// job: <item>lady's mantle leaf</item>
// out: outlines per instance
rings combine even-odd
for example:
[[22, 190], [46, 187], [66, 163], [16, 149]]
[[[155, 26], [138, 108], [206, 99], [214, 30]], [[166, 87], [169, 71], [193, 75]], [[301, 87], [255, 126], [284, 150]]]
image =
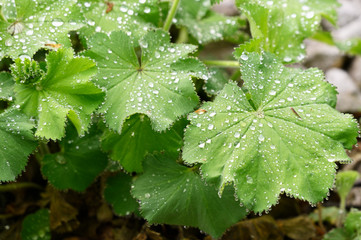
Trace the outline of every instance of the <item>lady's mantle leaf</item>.
[[36, 65], [34, 61], [30, 62], [29, 60], [22, 61], [18, 58], [12, 68], [12, 73], [17, 82], [15, 87], [16, 97], [16, 104], [19, 104], [25, 113], [38, 119], [38, 124], [36, 136], [52, 139], [58, 139], [62, 138], [64, 134], [65, 122], [67, 116], [75, 125], [79, 134], [81, 134], [85, 132], [90, 122], [90, 115], [102, 101], [104, 93], [90, 81], [90, 77], [96, 73], [96, 68], [94, 62], [87, 58], [81, 57], [73, 57], [73, 53], [71, 49], [60, 49], [55, 52], [50, 52], [46, 58], [47, 65], [47, 69], [46, 73]]
[[237, 5], [240, 9], [248, 18], [253, 38], [258, 40], [243, 44], [235, 51], [235, 55], [238, 59], [244, 51], [251, 52], [252, 48], [258, 48], [258, 52], [262, 50], [273, 53], [283, 61], [287, 63], [299, 61], [303, 59], [305, 54], [304, 49], [303, 40], [312, 35], [318, 28], [321, 20], [321, 16], [325, 17], [334, 24], [336, 20], [336, 8], [338, 4], [336, 0], [281, 0], [277, 1], [261, 0], [236, 0]]
[[254, 53], [244, 57], [241, 68], [245, 86], [247, 91], [238, 87], [235, 83], [227, 84], [213, 102], [208, 102], [201, 107], [204, 111], [190, 115], [191, 124], [185, 134], [185, 142], [183, 156], [187, 163], [203, 163], [201, 169], [204, 177], [220, 181], [220, 192], [225, 184], [233, 182], [240, 200], [248, 208], [256, 212], [266, 210], [276, 203], [279, 194], [283, 192], [314, 203], [323, 199], [333, 184], [335, 172], [335, 161], [344, 161], [349, 159], [345, 152], [343, 147], [349, 148], [356, 143], [357, 125], [350, 115], [345, 115], [338, 112], [333, 108], [336, 92], [332, 86], [323, 80], [324, 76], [319, 70], [311, 69], [304, 71], [285, 67], [270, 54], [259, 55]]
[[161, 21], [161, 15], [159, 5], [160, 4], [158, 0], [114, 0], [109, 1], [99, 0], [81, 0], [79, 3], [85, 16], [88, 27], [86, 29], [82, 29], [82, 32], [89, 36], [95, 32], [100, 32], [109, 33], [113, 31], [121, 30], [129, 34], [132, 39], [139, 39], [139, 37], [144, 35], [150, 28], [156, 28]]
[[100, 33], [95, 34], [89, 44], [92, 48], [83, 54], [96, 60], [99, 71], [96, 77], [97, 83], [102, 87], [107, 88], [107, 98], [104, 104], [100, 110], [104, 113], [106, 121], [111, 129], [121, 132], [123, 123], [126, 118], [136, 113], [141, 113], [145, 114], [150, 118], [153, 128], [158, 131], [167, 129], [176, 119], [192, 110], [198, 104], [198, 98], [194, 90], [190, 75], [195, 75], [188, 71], [180, 69], [178, 64], [176, 70], [172, 68], [172, 64], [187, 57], [187, 55], [195, 50], [195, 46], [183, 44], [173, 44], [169, 43], [169, 35], [165, 32], [160, 30], [148, 32], [140, 42], [141, 49], [141, 57], [137, 58], [136, 52], [130, 39], [124, 32], [113, 32], [110, 36]]
[[12, 58], [16, 58], [23, 54], [31, 57], [39, 48], [46, 47], [46, 43], [59, 43], [65, 46], [70, 46], [70, 42], [67, 35], [69, 31], [78, 29], [83, 25], [78, 23], [81, 19], [81, 15], [79, 9], [76, 4], [77, 0], [64, 0], [60, 1], [56, 0], [4, 0], [0, 2], [0, 9], [4, 20], [0, 22], [0, 59], [7, 55]]
[[6, 72], [1, 72], [0, 75], [0, 99], [11, 99], [12, 96], [13, 98], [13, 90], [15, 82], [14, 81], [11, 75], [12, 74], [10, 74]]
[[221, 236], [224, 231], [233, 224], [240, 220], [246, 214], [245, 210], [240, 207], [238, 202], [235, 201], [232, 189], [227, 188], [220, 199], [214, 186], [205, 184], [201, 177], [191, 169], [178, 164], [173, 160], [160, 154], [155, 156], [149, 155], [146, 159], [144, 169], [144, 174], [134, 181], [134, 187], [132, 192], [135, 197], [140, 200], [141, 210], [142, 215], [151, 223], [163, 223], [179, 225], [184, 225], [197, 227], [215, 237]]
[[142, 163], [145, 156], [149, 153], [165, 151], [169, 155], [175, 158], [178, 157], [181, 148], [183, 144], [183, 130], [186, 124], [187, 120], [181, 120], [174, 124], [171, 129], [160, 133], [152, 130], [149, 118], [143, 115], [133, 115], [124, 124], [122, 133], [120, 135], [114, 132], [110, 131], [105, 132], [102, 139], [102, 148], [107, 151], [111, 152], [111, 158], [120, 162], [120, 163], [125, 170], [129, 172], [142, 172], [143, 170]]
[[197, 39], [200, 44], [204, 44], [211, 41], [221, 40], [225, 37], [229, 37], [236, 34], [237, 30], [241, 27], [240, 21], [241, 22], [240, 18], [236, 17], [230, 17], [224, 16], [215, 12], [211, 11], [211, 1], [209, 0], [193, 1], [195, 0], [182, 0], [178, 9], [176, 17], [177, 25], [185, 26], [193, 37]]
[[106, 154], [101, 151], [100, 148], [99, 134], [96, 133], [95, 126], [91, 128], [88, 134], [82, 137], [78, 137], [75, 128], [72, 126], [68, 126], [66, 136], [60, 143], [61, 151], [58, 153], [45, 156], [42, 163], [42, 173], [48, 178], [49, 182], [57, 188], [62, 190], [67, 189], [72, 189], [78, 191], [84, 191], [105, 168], [107, 166], [108, 160]]
[[20, 174], [24, 169], [27, 163], [28, 155], [36, 148], [37, 144], [34, 140], [35, 140], [31, 131], [33, 125], [25, 115], [19, 111], [15, 109], [10, 109], [0, 114], [0, 140], [1, 144], [0, 151], [0, 181], [11, 181], [15, 180], [16, 176]]
[[21, 239], [24, 240], [49, 240], [51, 239], [50, 226], [50, 214], [48, 209], [41, 209], [36, 212], [25, 217], [25, 218], [22, 224]]
[[132, 177], [123, 173], [119, 173], [118, 175], [108, 178], [106, 183], [106, 187], [104, 191], [104, 196], [107, 202], [111, 203], [114, 210], [117, 214], [121, 216], [130, 214], [138, 209], [139, 205], [136, 200], [132, 197], [130, 193], [132, 180]]

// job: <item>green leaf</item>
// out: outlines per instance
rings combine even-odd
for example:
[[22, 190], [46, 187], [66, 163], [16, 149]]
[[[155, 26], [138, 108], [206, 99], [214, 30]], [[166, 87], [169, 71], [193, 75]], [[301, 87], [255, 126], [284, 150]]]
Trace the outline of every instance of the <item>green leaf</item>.
[[35, 240], [33, 239], [42, 240], [49, 240], [51, 239], [50, 228], [50, 217], [49, 210], [47, 209], [41, 209], [34, 213], [26, 216], [22, 224], [21, 239], [24, 240]]
[[7, 55], [12, 58], [16, 58], [20, 55], [26, 55], [31, 57], [37, 50], [49, 43], [58, 43], [67, 46], [71, 46], [67, 33], [72, 30], [77, 30], [83, 25], [78, 22], [82, 21], [80, 12], [75, 0], [64, 0], [60, 1], [54, 0], [5, 0], [0, 3], [5, 20], [0, 22], [0, 59]]
[[193, 169], [177, 164], [172, 158], [159, 154], [157, 155], [148, 155], [144, 165], [144, 174], [135, 180], [132, 193], [140, 202], [142, 215], [151, 223], [164, 223], [197, 227], [215, 237], [220, 237], [225, 230], [245, 216], [245, 212], [235, 200], [232, 189], [226, 188], [222, 198], [218, 196], [217, 191], [213, 185], [206, 184]]
[[119, 216], [128, 215], [137, 210], [139, 205], [135, 199], [131, 196], [130, 191], [131, 189], [132, 177], [123, 173], [119, 173], [118, 175], [108, 178], [106, 183], [106, 187], [104, 191], [104, 196], [107, 202], [111, 204], [116, 214], [121, 215]]
[[346, 230], [347, 229], [341, 228], [334, 228], [336, 229], [332, 229], [331, 231], [324, 235], [324, 236], [323, 240], [354, 240], [351, 233]]
[[164, 132], [156, 132], [151, 128], [151, 124], [149, 118], [143, 115], [133, 115], [125, 122], [121, 135], [111, 131], [106, 131], [102, 138], [102, 146], [103, 150], [112, 152], [109, 154], [113, 160], [119, 161], [125, 170], [129, 172], [142, 172], [143, 170], [142, 163], [144, 158], [148, 153], [152, 153], [156, 151], [161, 152], [165, 151], [168, 154], [174, 158], [177, 158], [180, 150], [183, 145], [183, 130], [188, 121], [182, 120], [176, 122], [172, 128]]
[[84, 191], [105, 168], [107, 166], [108, 160], [106, 154], [101, 151], [100, 148], [99, 134], [97, 134], [95, 126], [91, 128], [88, 134], [82, 137], [78, 137], [76, 130], [72, 125], [67, 128], [66, 136], [60, 143], [61, 152], [44, 156], [42, 163], [42, 172], [52, 185], [61, 190], [68, 189], [72, 189], [78, 191]]
[[341, 199], [346, 199], [346, 198], [355, 182], [360, 176], [360, 175], [357, 171], [351, 170], [347, 170], [349, 171], [341, 171], [337, 173], [336, 178], [336, 187], [337, 191], [340, 196]]
[[235, 57], [240, 58], [243, 52], [250, 52], [256, 47], [258, 52], [265, 51], [273, 53], [284, 62], [288, 63], [301, 61], [304, 57], [305, 53], [303, 42], [304, 39], [313, 35], [318, 28], [322, 17], [324, 17], [332, 23], [336, 23], [336, 9], [339, 5], [336, 0], [307, 0], [303, 1], [295, 0], [276, 1], [260, 0], [237, 0], [236, 4], [249, 20], [251, 30], [253, 38], [258, 40], [249, 44], [241, 45], [235, 52]]
[[24, 169], [26, 165], [29, 154], [36, 148], [37, 144], [34, 139], [32, 131], [33, 125], [26, 116], [17, 109], [11, 108], [0, 114], [0, 140], [1, 144], [0, 151], [0, 181], [13, 181]]
[[[50, 139], [59, 139], [63, 137], [67, 117], [73, 122], [76, 127], [79, 134], [83, 134], [87, 129], [90, 122], [91, 113], [99, 106], [103, 99], [104, 93], [89, 80], [96, 72], [95, 63], [88, 58], [80, 57], [73, 57], [73, 51], [70, 49], [59, 49], [58, 51], [49, 53], [46, 58], [47, 66], [47, 70], [45, 74], [40, 71], [34, 71], [39, 67], [30, 67], [27, 65], [33, 65], [34, 61], [30, 62], [29, 60], [22, 61], [18, 58], [11, 67], [14, 78], [19, 80], [15, 86], [16, 98], [16, 104], [19, 104], [24, 112], [29, 115], [34, 117], [38, 120], [36, 136], [43, 137]], [[20, 80], [25, 70], [32, 73], [31, 77]]]
[[15, 83], [11, 75], [12, 74], [10, 74], [6, 72], [1, 72], [0, 75], [0, 99], [8, 99], [14, 96], [13, 91], [14, 85]]
[[188, 164], [203, 163], [201, 167], [202, 173], [205, 178], [219, 182], [220, 192], [225, 184], [234, 183], [240, 201], [248, 208], [256, 212], [267, 210], [276, 203], [280, 193], [284, 192], [295, 197], [314, 203], [322, 200], [333, 185], [335, 174], [335, 161], [348, 161], [349, 157], [345, 154], [344, 147], [349, 148], [356, 143], [357, 131], [357, 124], [351, 116], [337, 112], [334, 108], [336, 96], [336, 91], [329, 83], [325, 82], [323, 73], [316, 69], [302, 70], [284, 67], [273, 55], [267, 53], [261, 56], [253, 52], [241, 61], [241, 70], [245, 89], [241, 89], [234, 83], [227, 84], [214, 101], [205, 103], [201, 108], [205, 110], [200, 114], [194, 113], [189, 116], [192, 124], [186, 129], [183, 157]]
[[82, 29], [81, 33], [87, 36], [91, 35], [95, 32], [101, 32], [109, 34], [113, 31], [121, 30], [126, 33], [134, 40], [139, 40], [149, 29], [156, 28], [161, 21], [161, 14], [158, 0], [114, 0], [110, 1], [96, 0], [80, 0], [80, 6], [85, 16], [87, 25], [87, 29]]
[[172, 63], [176, 64], [178, 60], [184, 61], [188, 54], [194, 51], [196, 47], [192, 45], [180, 44], [171, 44], [169, 35], [162, 30], [148, 32], [140, 42], [141, 50], [141, 56], [138, 60], [135, 50], [129, 37], [124, 32], [113, 32], [110, 36], [100, 33], [95, 34], [89, 43], [92, 48], [83, 54], [96, 60], [99, 71], [95, 79], [99, 85], [107, 90], [107, 97], [105, 102], [100, 111], [104, 113], [106, 121], [110, 128], [120, 133], [124, 122], [128, 117], [136, 113], [142, 113], [148, 116], [152, 123], [152, 127], [158, 131], [165, 130], [176, 120], [181, 116], [191, 111], [197, 105], [198, 101], [190, 75], [193, 75], [187, 70], [191, 68], [187, 66], [184, 71], [178, 67], [173, 70]]
[[205, 81], [205, 83], [204, 88], [208, 95], [214, 95], [218, 94], [229, 81], [229, 79], [226, 72], [222, 69], [218, 68], [210, 68], [209, 71], [209, 76]]
[[361, 211], [360, 211], [356, 209], [352, 209], [348, 214], [345, 221], [345, 229], [349, 232], [361, 235]]
[[189, 32], [200, 44], [204, 44], [213, 41], [221, 40], [226, 37], [230, 37], [236, 34], [237, 30], [241, 27], [241, 20], [237, 17], [230, 17], [224, 16], [215, 12], [211, 11], [211, 5], [215, 1], [205, 0], [198, 1], [190, 0], [182, 0], [177, 11], [176, 18], [176, 22], [178, 26], [185, 26]]

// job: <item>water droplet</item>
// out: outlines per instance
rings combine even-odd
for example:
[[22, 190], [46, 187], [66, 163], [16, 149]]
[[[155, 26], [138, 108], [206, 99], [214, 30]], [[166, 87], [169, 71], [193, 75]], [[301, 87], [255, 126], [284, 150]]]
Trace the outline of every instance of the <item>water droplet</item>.
[[60, 19], [55, 19], [52, 21], [52, 25], [56, 27], [59, 27], [63, 25], [65, 23]]

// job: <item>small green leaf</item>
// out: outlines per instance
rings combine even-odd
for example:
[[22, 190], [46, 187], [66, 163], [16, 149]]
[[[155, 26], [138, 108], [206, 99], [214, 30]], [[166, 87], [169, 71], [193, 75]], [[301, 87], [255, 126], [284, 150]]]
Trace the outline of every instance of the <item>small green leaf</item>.
[[189, 116], [191, 123], [185, 132], [185, 143], [183, 151], [183, 157], [188, 164], [203, 163], [201, 167], [203, 176], [220, 183], [220, 193], [225, 184], [233, 182], [240, 200], [246, 207], [256, 212], [267, 210], [276, 203], [280, 193], [284, 192], [298, 198], [314, 203], [322, 200], [326, 195], [333, 184], [335, 175], [335, 161], [348, 161], [349, 157], [345, 154], [344, 147], [349, 148], [356, 143], [357, 131], [357, 124], [351, 116], [339, 113], [333, 108], [336, 97], [335, 88], [325, 81], [323, 73], [316, 69], [302, 70], [284, 67], [272, 54], [265, 54], [261, 56], [254, 52], [244, 57], [241, 63], [241, 70], [245, 88], [240, 88], [234, 83], [227, 84], [214, 101], [205, 103], [201, 108], [205, 110], [202, 114], [194, 113]]
[[26, 165], [29, 154], [36, 148], [37, 144], [34, 139], [33, 134], [31, 130], [34, 126], [29, 120], [27, 116], [22, 113], [17, 109], [11, 108], [0, 114], [0, 140], [1, 144], [0, 151], [0, 181], [13, 181], [24, 169]]
[[99, 106], [103, 99], [104, 93], [89, 80], [96, 72], [95, 63], [89, 59], [84, 57], [73, 57], [73, 51], [70, 49], [59, 49], [58, 51], [49, 53], [46, 58], [47, 66], [46, 74], [42, 72], [34, 61], [24, 60], [26, 61], [16, 60], [14, 65], [11, 67], [14, 78], [19, 80], [15, 86], [16, 100], [16, 104], [20, 105], [22, 110], [30, 116], [34, 116], [38, 120], [36, 136], [43, 137], [50, 139], [59, 139], [63, 137], [67, 117], [73, 122], [76, 127], [79, 134], [83, 134], [87, 129], [91, 119], [91, 113]]
[[123, 173], [119, 173], [118, 175], [108, 178], [106, 183], [106, 187], [104, 191], [104, 196], [107, 202], [111, 204], [116, 214], [121, 216], [128, 215], [133, 212], [137, 210], [139, 205], [136, 200], [132, 197], [130, 193], [132, 180], [132, 177]]
[[26, 216], [22, 224], [21, 239], [24, 240], [49, 240], [51, 239], [50, 228], [50, 217], [49, 210], [47, 209], [41, 209], [34, 213]]
[[286, 63], [296, 62], [300, 61], [304, 58], [305, 52], [303, 43], [304, 39], [313, 35], [319, 27], [322, 16], [335, 25], [336, 19], [336, 9], [339, 5], [336, 0], [307, 0], [303, 1], [295, 0], [276, 1], [262, 0], [236, 0], [236, 4], [249, 20], [252, 36], [256, 40], [241, 46], [236, 50], [234, 54], [236, 58], [240, 58], [243, 52], [250, 52], [257, 47], [257, 52], [265, 51], [273, 53], [281, 60]]
[[336, 189], [338, 193], [342, 199], [346, 199], [346, 198], [350, 191], [352, 187], [355, 182], [360, 176], [360, 174], [356, 171], [350, 170], [348, 171], [342, 171], [337, 173], [336, 178]]
[[71, 45], [67, 33], [72, 30], [77, 30], [83, 25], [79, 23], [82, 19], [76, 0], [64, 0], [60, 1], [54, 0], [3, 0], [0, 4], [4, 19], [4, 21], [0, 21], [0, 59], [5, 56], [9, 56], [14, 59], [21, 55], [26, 55], [30, 57], [39, 49], [43, 47], [48, 43], [58, 43], [70, 47]]
[[[130, 38], [124, 32], [112, 32], [110, 36], [100, 33], [95, 34], [89, 43], [91, 49], [83, 54], [90, 57], [96, 61], [99, 68], [99, 72], [96, 76], [96, 80], [99, 85], [107, 90], [107, 98], [100, 110], [104, 115], [107, 123], [111, 129], [121, 132], [124, 120], [136, 113], [143, 113], [149, 117], [155, 130], [160, 131], [165, 130], [181, 116], [191, 111], [197, 105], [198, 101], [191, 78], [192, 73], [188, 71], [191, 68], [187, 65], [184, 70], [177, 66], [175, 70], [171, 65], [176, 63], [180, 60], [184, 61], [188, 54], [194, 51], [196, 47], [192, 45], [169, 43], [170, 39], [168, 33], [160, 30], [148, 32], [139, 43], [141, 47], [141, 55], [138, 60], [135, 50]], [[121, 41], [122, 45], [118, 45]]]
[[66, 137], [60, 142], [61, 152], [44, 156], [42, 163], [42, 172], [52, 185], [61, 190], [68, 189], [72, 189], [78, 191], [84, 191], [105, 168], [107, 166], [108, 160], [106, 154], [101, 151], [100, 148], [99, 134], [97, 134], [95, 127], [91, 128], [88, 134], [82, 137], [78, 137], [76, 130], [72, 125], [67, 128]]
[[1, 72], [0, 75], [0, 99], [8, 99], [14, 96], [13, 90], [15, 82], [14, 81], [11, 75], [12, 74], [10, 74], [6, 72]]
[[237, 17], [230, 17], [224, 16], [215, 12], [211, 11], [211, 5], [215, 1], [205, 0], [198, 1], [190, 0], [181, 0], [176, 16], [176, 20], [177, 25], [186, 27], [191, 35], [201, 44], [204, 44], [213, 41], [221, 40], [227, 37], [231, 37], [232, 35], [236, 35], [237, 30], [241, 27], [241, 20]]
[[176, 122], [172, 128], [163, 132], [155, 132], [151, 127], [149, 118], [143, 115], [133, 115], [124, 124], [122, 133], [120, 135], [111, 131], [106, 131], [102, 138], [102, 148], [106, 151], [110, 151], [111, 158], [120, 162], [124, 169], [129, 172], [142, 172], [143, 170], [142, 163], [144, 158], [148, 153], [152, 153], [156, 151], [161, 152], [165, 151], [166, 153], [175, 158], [178, 157], [181, 148], [183, 144], [183, 130], [188, 121], [182, 120]]
[[132, 193], [136, 198], [140, 200], [141, 210], [141, 214], [151, 223], [164, 223], [197, 227], [215, 237], [220, 237], [226, 229], [244, 217], [246, 213], [244, 209], [240, 207], [239, 203], [235, 201], [232, 189], [226, 188], [222, 198], [218, 196], [217, 191], [213, 185], [206, 184], [197, 173], [193, 169], [180, 165], [170, 158], [160, 154], [154, 156], [149, 154], [146, 159], [144, 169], [144, 174], [135, 180]]

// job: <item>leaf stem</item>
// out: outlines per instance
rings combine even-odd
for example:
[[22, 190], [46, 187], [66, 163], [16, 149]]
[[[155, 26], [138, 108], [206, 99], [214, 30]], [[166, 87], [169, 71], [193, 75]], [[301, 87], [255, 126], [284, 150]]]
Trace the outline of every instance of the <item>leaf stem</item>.
[[238, 68], [240, 67], [240, 63], [237, 61], [218, 60], [203, 60], [203, 63], [209, 66], [223, 67], [226, 68]]
[[177, 44], [184, 43], [188, 41], [188, 33], [186, 28], [185, 27], [181, 27], [179, 31], [179, 33], [178, 37], [176, 41]]
[[174, 0], [170, 10], [168, 13], [165, 23], [163, 27], [163, 30], [168, 31], [169, 31], [170, 28], [172, 24], [173, 19], [176, 13], [180, 0]]
[[0, 185], [0, 192], [4, 192], [16, 190], [24, 188], [30, 188], [43, 189], [40, 185], [30, 182], [21, 182], [17, 183], [13, 183], [2, 185]]

